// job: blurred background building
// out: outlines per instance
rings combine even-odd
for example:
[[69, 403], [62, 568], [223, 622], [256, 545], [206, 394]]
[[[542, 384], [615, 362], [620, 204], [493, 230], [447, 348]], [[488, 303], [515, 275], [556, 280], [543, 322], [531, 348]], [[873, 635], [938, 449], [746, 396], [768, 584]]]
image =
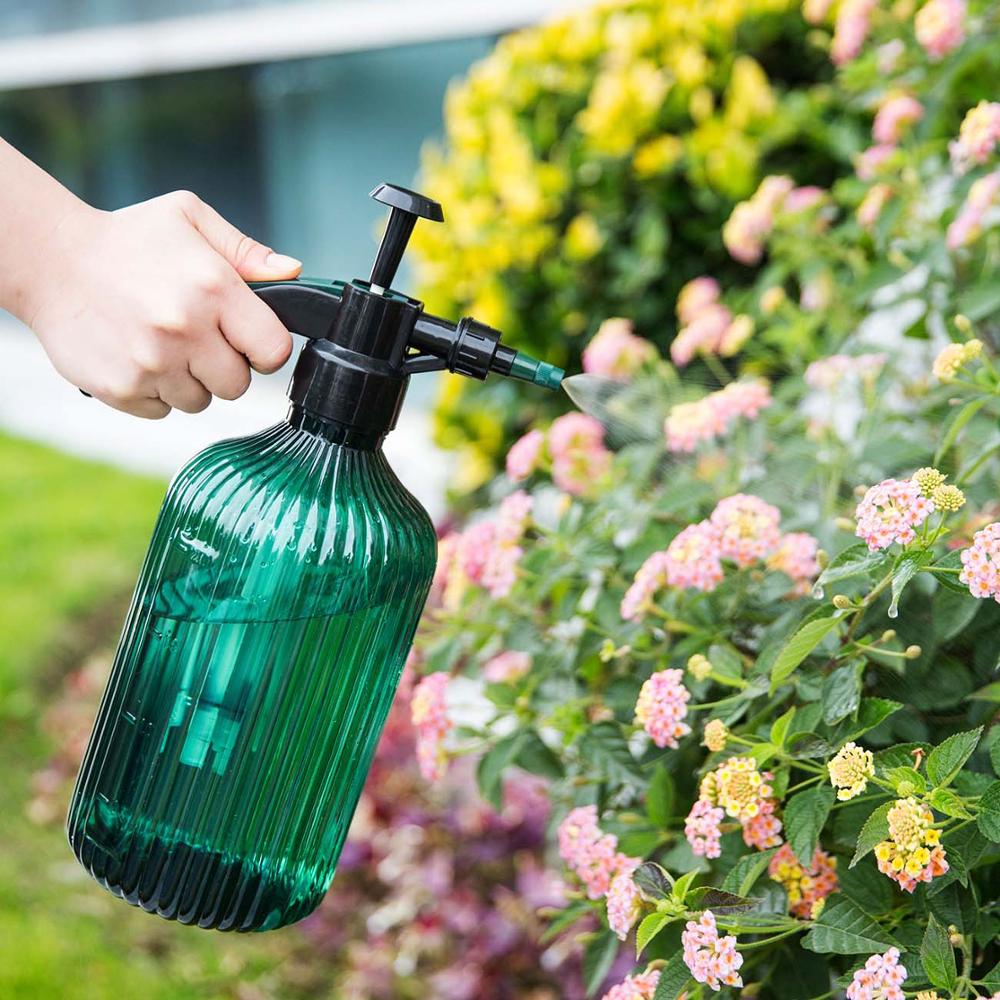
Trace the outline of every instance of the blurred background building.
[[[488, 51], [497, 35], [571, 5], [563, 0], [512, 0], [488, 5], [459, 0], [336, 0], [306, 3], [278, 0], [0, 0], [0, 133], [93, 205], [110, 210], [178, 188], [192, 189], [243, 230], [305, 262], [304, 274], [342, 277], [367, 276], [382, 211], [366, 194], [380, 180], [411, 184], [423, 142], [440, 131], [442, 104], [448, 81]], [[135, 421], [82, 399], [51, 372], [35, 342], [0, 318], [0, 426], [74, 450], [165, 473], [207, 441], [253, 429], [281, 416], [286, 377], [260, 378], [245, 399], [233, 404], [217, 402], [202, 416], [174, 415], [156, 425]], [[407, 423], [389, 442], [409, 486], [436, 509], [447, 470], [443, 458], [431, 467], [407, 468], [406, 458], [427, 442], [426, 413], [433, 379], [414, 380]], [[405, 266], [397, 285], [406, 288]]]

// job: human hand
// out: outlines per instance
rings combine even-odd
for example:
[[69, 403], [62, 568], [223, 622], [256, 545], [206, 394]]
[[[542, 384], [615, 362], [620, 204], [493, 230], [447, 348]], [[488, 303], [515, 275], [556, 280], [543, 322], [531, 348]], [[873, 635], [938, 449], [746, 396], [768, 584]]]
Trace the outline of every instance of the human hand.
[[262, 373], [276, 371], [289, 357], [292, 339], [277, 317], [244, 283], [249, 280], [277, 280], [297, 277], [301, 262], [274, 252], [241, 233], [191, 192], [176, 192], [113, 212], [103, 212], [79, 202], [65, 216], [46, 242], [46, 269], [26, 286], [20, 315], [35, 332], [57, 370], [69, 381], [110, 406], [143, 417], [162, 418], [174, 407], [192, 413], [207, 408], [213, 395], [227, 399], [239, 398], [249, 385], [251, 367]]

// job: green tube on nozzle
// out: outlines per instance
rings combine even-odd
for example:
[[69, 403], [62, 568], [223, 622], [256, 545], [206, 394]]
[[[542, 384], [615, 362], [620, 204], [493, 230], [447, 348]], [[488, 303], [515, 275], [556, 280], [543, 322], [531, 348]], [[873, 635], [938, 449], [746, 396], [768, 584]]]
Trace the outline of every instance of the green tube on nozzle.
[[553, 390], [559, 389], [565, 374], [564, 370], [548, 363], [533, 358], [522, 352], [517, 352], [510, 369], [509, 376], [515, 378], [526, 381]]

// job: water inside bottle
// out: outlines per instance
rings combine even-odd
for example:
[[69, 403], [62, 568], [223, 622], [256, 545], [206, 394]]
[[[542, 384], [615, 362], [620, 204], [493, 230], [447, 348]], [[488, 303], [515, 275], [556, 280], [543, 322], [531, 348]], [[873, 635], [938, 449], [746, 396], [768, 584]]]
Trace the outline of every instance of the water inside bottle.
[[[117, 686], [109, 690], [95, 731], [109, 748], [103, 758], [85, 762], [80, 800], [70, 819], [70, 834], [81, 860], [106, 886], [129, 901], [183, 921], [188, 913], [202, 925], [264, 930], [308, 913], [328, 886], [399, 673], [400, 638], [387, 624], [382, 606], [337, 615], [284, 621], [207, 621], [153, 614]], [[285, 857], [323, 857], [328, 863], [309, 866], [285, 863]]]

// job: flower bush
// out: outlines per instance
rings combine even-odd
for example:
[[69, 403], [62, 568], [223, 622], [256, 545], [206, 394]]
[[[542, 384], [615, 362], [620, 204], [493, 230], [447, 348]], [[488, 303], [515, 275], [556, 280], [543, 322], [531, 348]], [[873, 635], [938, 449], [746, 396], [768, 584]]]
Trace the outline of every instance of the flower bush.
[[[447, 207], [448, 225], [417, 227], [413, 239], [421, 297], [440, 315], [470, 314], [503, 330], [506, 340], [554, 363], [576, 369], [589, 340], [608, 317], [625, 317], [616, 326], [667, 346], [676, 329], [672, 310], [683, 283], [707, 269], [729, 283], [746, 270], [723, 248], [721, 226], [734, 204], [752, 194], [762, 176], [790, 172], [826, 184], [850, 167], [850, 156], [861, 148], [864, 132], [844, 115], [836, 92], [815, 84], [831, 77], [830, 64], [791, 0], [629, 0], [598, 5], [503, 38], [494, 51], [449, 91], [445, 108], [445, 142], [426, 151], [420, 184]], [[440, 443], [466, 451], [457, 493], [483, 484], [531, 412], [558, 413], [559, 402], [497, 379], [483, 386], [449, 377], [437, 410]], [[600, 344], [585, 354], [586, 363], [599, 362]], [[604, 327], [604, 344], [616, 337]]]
[[[498, 803], [505, 772], [515, 766], [546, 779], [552, 812], [548, 839], [570, 882], [566, 905], [550, 920], [549, 938], [584, 941], [585, 993], [621, 997], [939, 998], [990, 997], [1000, 992], [1000, 729], [994, 725], [1000, 704], [1000, 297], [996, 276], [1000, 210], [990, 178], [1000, 175], [1000, 104], [988, 96], [1000, 78], [999, 10], [983, 4], [930, 0], [920, 6], [844, 0], [834, 13], [814, 1], [803, 12], [813, 24], [825, 22], [842, 92], [870, 112], [872, 144], [849, 175], [825, 190], [778, 175], [764, 179], [719, 227], [727, 252], [758, 267], [749, 286], [719, 272], [695, 277], [676, 297], [679, 335], [667, 361], [613, 318], [572, 391], [593, 412], [540, 423], [512, 448], [506, 474], [490, 487], [500, 509], [514, 496], [523, 515], [501, 594], [474, 579], [455, 556], [502, 515], [482, 514], [442, 540], [442, 571], [418, 639], [419, 672], [479, 690], [479, 713], [453, 712], [439, 747], [444, 762], [474, 755], [481, 795]], [[610, 992], [605, 979], [623, 954], [636, 961]], [[564, 442], [571, 442], [573, 477], [558, 472]], [[485, 669], [516, 656], [517, 670]]]

